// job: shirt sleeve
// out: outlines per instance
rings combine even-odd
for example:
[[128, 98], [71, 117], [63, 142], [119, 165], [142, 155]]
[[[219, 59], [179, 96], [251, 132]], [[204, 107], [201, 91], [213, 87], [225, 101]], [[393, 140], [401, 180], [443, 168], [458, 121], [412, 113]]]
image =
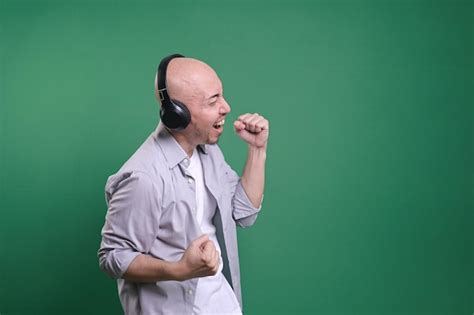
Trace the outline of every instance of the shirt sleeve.
[[106, 199], [108, 208], [104, 226], [102, 230], [102, 241], [98, 252], [100, 269], [114, 278], [121, 278], [135, 257], [142, 253], [148, 253], [156, 237], [161, 209], [160, 204], [159, 191], [147, 174], [140, 172], [124, 172], [110, 177], [106, 185]]
[[249, 227], [253, 225], [261, 209], [263, 200], [263, 196], [258, 208], [254, 207], [247, 194], [241, 182], [241, 180], [237, 173], [225, 162], [225, 172], [230, 185], [233, 196], [232, 199], [232, 214], [234, 219], [239, 226], [244, 227]]

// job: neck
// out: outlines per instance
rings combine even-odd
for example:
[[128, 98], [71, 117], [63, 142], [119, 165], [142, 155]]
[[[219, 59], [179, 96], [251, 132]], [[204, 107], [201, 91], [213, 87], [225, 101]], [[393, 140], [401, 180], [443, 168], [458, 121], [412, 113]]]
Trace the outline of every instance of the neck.
[[170, 130], [170, 134], [171, 134], [190, 158], [193, 154], [193, 152], [197, 145], [193, 143], [190, 142], [188, 138], [184, 135], [178, 132], [175, 132]]

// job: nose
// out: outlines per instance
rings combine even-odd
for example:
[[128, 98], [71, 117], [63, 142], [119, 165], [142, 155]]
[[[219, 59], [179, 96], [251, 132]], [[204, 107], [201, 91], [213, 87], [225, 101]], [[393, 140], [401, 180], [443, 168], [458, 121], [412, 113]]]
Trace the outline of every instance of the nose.
[[230, 106], [225, 99], [225, 98], [222, 97], [222, 105], [220, 109], [220, 113], [223, 114], [227, 114], [231, 111], [231, 107]]

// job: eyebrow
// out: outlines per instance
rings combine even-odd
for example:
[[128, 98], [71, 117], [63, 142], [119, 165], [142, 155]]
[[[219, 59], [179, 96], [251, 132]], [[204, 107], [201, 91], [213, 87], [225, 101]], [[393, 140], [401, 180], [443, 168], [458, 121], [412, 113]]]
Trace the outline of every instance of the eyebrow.
[[213, 95], [208, 98], [207, 100], [209, 100], [215, 97], [217, 97], [221, 94], [219, 93], [217, 93]]

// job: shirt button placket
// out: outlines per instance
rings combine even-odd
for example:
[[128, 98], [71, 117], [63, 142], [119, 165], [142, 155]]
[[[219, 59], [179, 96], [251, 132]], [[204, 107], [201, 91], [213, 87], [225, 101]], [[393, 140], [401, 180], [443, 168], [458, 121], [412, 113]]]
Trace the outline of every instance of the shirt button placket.
[[[188, 289], [187, 293], [189, 298], [192, 299], [193, 291], [191, 288], [189, 289]], [[192, 312], [191, 311], [191, 315], [193, 315], [196, 313]]]

